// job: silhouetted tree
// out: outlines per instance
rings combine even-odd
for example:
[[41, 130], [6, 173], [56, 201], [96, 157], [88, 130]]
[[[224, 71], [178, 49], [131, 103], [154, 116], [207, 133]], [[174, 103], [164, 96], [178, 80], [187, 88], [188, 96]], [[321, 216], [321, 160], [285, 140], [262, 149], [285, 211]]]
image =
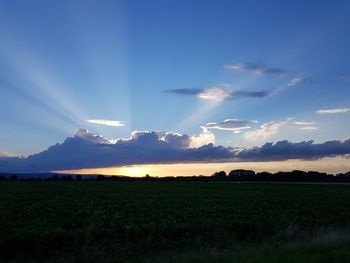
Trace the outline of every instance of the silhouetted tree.
[[265, 179], [271, 178], [272, 174], [268, 172], [264, 171], [264, 172], [257, 173], [256, 176], [259, 176], [261, 178], [267, 178]]
[[11, 175], [10, 180], [13, 181], [17, 181], [18, 180], [18, 176], [14, 174], [15, 175]]
[[221, 171], [219, 172], [215, 172], [212, 176], [213, 179], [216, 180], [222, 180], [226, 179], [227, 176], [225, 171]]
[[255, 174], [255, 172], [251, 170], [239, 169], [234, 170], [230, 171], [229, 175], [227, 176], [234, 176], [245, 177], [254, 176]]
[[75, 179], [77, 180], [75, 181], [81, 181], [82, 180], [82, 176], [80, 175], [76, 175]]
[[105, 180], [105, 176], [103, 175], [99, 175], [96, 177], [96, 181], [104, 181]]

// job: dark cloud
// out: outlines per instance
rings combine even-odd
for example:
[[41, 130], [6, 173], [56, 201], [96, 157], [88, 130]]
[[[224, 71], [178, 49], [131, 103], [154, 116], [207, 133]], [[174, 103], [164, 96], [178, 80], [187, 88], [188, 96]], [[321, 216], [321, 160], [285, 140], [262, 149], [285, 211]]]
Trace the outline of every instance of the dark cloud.
[[179, 95], [192, 96], [197, 96], [202, 99], [201, 94], [206, 94], [209, 90], [213, 96], [211, 97], [215, 98], [215, 93], [219, 95], [217, 96], [222, 96], [227, 100], [235, 99], [240, 98], [262, 98], [267, 97], [272, 94], [273, 91], [252, 91], [232, 90], [227, 88], [217, 87], [210, 87], [212, 88], [198, 89], [176, 89], [163, 91], [166, 93], [171, 93]]
[[155, 163], [195, 162], [200, 161], [206, 162], [211, 161], [232, 159], [233, 154], [230, 149], [220, 146], [215, 146], [211, 144], [196, 148], [189, 148], [191, 137], [187, 135], [183, 135], [172, 133], [163, 133], [143, 131], [134, 132], [130, 138], [126, 139], [120, 139], [113, 143], [102, 137], [93, 134], [81, 128], [74, 137], [69, 137], [61, 144], [57, 144], [40, 153], [32, 155], [26, 158], [0, 158], [0, 171], [14, 172], [45, 171], [87, 168], [108, 167], [112, 166], [138, 164]]
[[272, 95], [271, 91], [235, 91], [232, 98], [244, 97], [257, 98], [261, 98], [268, 97], [271, 93]]
[[142, 131], [134, 132], [130, 138], [126, 139], [119, 139], [113, 143], [103, 137], [94, 135], [86, 130], [80, 129], [74, 137], [68, 137], [63, 143], [54, 145], [40, 153], [32, 155], [26, 158], [20, 157], [0, 157], [0, 172], [33, 172], [74, 169], [106, 167], [137, 164], [168, 163], [193, 162], [226, 162], [249, 161], [278, 161], [292, 159], [315, 159], [332, 156], [350, 154], [350, 139], [345, 141], [329, 141], [324, 143], [316, 144], [312, 141], [296, 143], [292, 143], [287, 141], [282, 141], [275, 143], [267, 143], [263, 146], [246, 149], [219, 146], [215, 146], [211, 143], [200, 147], [194, 148], [190, 148], [191, 136], [172, 133], [166, 133]]
[[170, 93], [178, 95], [187, 96], [195, 96], [200, 99], [207, 100], [219, 101], [236, 99], [243, 98], [263, 98], [268, 97], [275, 96], [287, 89], [297, 86], [308, 84], [313, 84], [313, 81], [309, 78], [301, 76], [297, 76], [289, 79], [288, 81], [281, 85], [273, 89], [269, 90], [251, 91], [239, 90], [235, 90], [225, 87], [212, 87], [201, 89], [175, 89], [163, 91], [166, 93]]
[[260, 147], [256, 147], [248, 149], [243, 150], [236, 153], [235, 158], [242, 160], [249, 161], [275, 161], [293, 159], [317, 159], [325, 157], [330, 157], [340, 155], [350, 154], [350, 139], [342, 142], [337, 140], [316, 144], [312, 141], [306, 141], [297, 143], [293, 143], [288, 141], [281, 141], [274, 143], [267, 143]]
[[180, 95], [187, 95], [191, 96], [193, 95], [197, 95], [204, 91], [204, 89], [174, 89], [170, 90], [166, 90], [163, 92], [168, 93], [172, 93]]

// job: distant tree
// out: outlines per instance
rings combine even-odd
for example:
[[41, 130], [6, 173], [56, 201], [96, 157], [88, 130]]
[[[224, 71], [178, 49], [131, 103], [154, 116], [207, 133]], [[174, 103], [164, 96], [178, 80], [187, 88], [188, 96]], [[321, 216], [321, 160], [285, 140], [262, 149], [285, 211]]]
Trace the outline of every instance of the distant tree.
[[96, 181], [104, 181], [105, 180], [105, 176], [103, 175], [99, 175], [96, 177]]
[[0, 176], [0, 181], [5, 181], [7, 179], [3, 176]]
[[82, 176], [80, 175], [76, 175], [75, 179], [77, 180], [75, 181], [81, 181], [82, 180]]
[[212, 179], [213, 177], [215, 180], [219, 180], [227, 178], [225, 177], [227, 176], [225, 171], [218, 171], [220, 172], [216, 172], [212, 175]]
[[53, 181], [58, 181], [58, 175], [53, 175], [52, 178]]
[[18, 180], [18, 176], [14, 174], [15, 175], [11, 175], [10, 180], [13, 181], [17, 181]]
[[255, 175], [262, 178], [271, 178], [272, 174], [268, 172], [264, 171], [262, 172], [260, 172]]
[[239, 169], [234, 170], [230, 171], [229, 175], [227, 176], [240, 176], [240, 177], [244, 176], [248, 177], [249, 176], [254, 176], [255, 174], [255, 172], [251, 170]]

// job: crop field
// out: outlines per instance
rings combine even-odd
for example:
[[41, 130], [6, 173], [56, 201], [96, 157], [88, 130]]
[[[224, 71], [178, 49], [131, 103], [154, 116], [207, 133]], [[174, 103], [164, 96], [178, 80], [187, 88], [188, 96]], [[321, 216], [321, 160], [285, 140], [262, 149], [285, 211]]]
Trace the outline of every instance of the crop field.
[[0, 182], [0, 262], [194, 262], [350, 262], [350, 185], [267, 184], [203, 183], [185, 182]]

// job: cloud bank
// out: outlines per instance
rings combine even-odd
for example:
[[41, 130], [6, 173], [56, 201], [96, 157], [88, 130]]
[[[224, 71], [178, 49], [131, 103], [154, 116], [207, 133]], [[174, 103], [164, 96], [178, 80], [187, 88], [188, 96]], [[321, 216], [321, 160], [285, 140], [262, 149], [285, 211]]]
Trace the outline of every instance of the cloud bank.
[[267, 143], [260, 147], [256, 147], [248, 149], [243, 150], [237, 153], [235, 157], [241, 160], [248, 161], [279, 161], [291, 159], [305, 159], [303, 160], [317, 159], [325, 157], [331, 157], [339, 155], [345, 155], [350, 153], [350, 139], [347, 140], [342, 142], [342, 141], [337, 140], [316, 144], [312, 141], [306, 141], [298, 143], [293, 143], [285, 140], [274, 143]]
[[[80, 129], [73, 137], [69, 137], [61, 144], [57, 144], [40, 153], [29, 156], [26, 158], [0, 158], [0, 171], [45, 171], [105, 167], [134, 164], [160, 163], [197, 161], [206, 162], [232, 159], [233, 155], [232, 151], [228, 148], [220, 146], [215, 146], [211, 143], [194, 148], [191, 147], [193, 137], [185, 134], [170, 133], [162, 132], [136, 131], [132, 133], [130, 138], [122, 138], [117, 140], [113, 143], [109, 140], [101, 136], [98, 136], [85, 129]], [[198, 137], [193, 139], [200, 145]]]
[[[196, 136], [166, 132], [134, 131], [129, 138], [121, 138], [113, 142], [101, 136], [96, 135], [84, 129], [80, 129], [73, 137], [68, 137], [63, 143], [54, 145], [42, 152], [26, 157], [0, 157], [0, 172], [31, 172], [106, 167], [137, 164], [167, 163], [214, 162], [270, 161], [294, 159], [315, 159], [332, 156], [350, 154], [350, 139], [345, 141], [329, 141], [324, 143], [316, 144], [311, 141], [296, 143], [281, 141], [274, 143], [267, 143], [260, 147], [246, 148], [237, 148], [216, 146], [212, 143], [204, 144], [213, 137], [204, 130], [203, 134]], [[263, 127], [272, 126], [276, 123], [271, 123]], [[194, 145], [195, 140], [202, 142]]]

